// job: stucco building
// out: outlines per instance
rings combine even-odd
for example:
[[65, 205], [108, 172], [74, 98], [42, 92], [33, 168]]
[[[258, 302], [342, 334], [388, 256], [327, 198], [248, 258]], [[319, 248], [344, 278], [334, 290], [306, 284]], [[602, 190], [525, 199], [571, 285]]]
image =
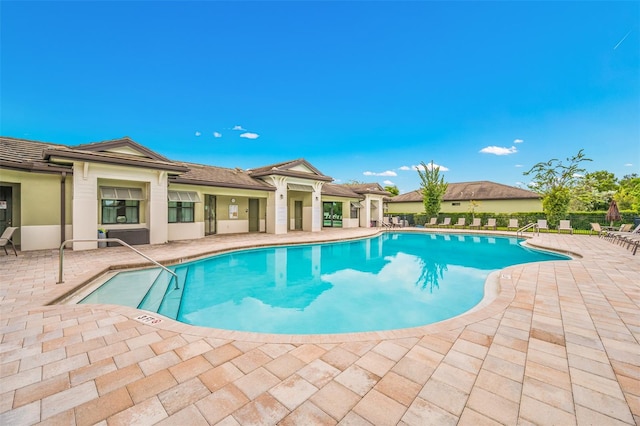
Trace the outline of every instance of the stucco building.
[[[382, 221], [384, 199], [390, 195], [377, 184], [353, 185], [337, 185], [303, 158], [246, 170], [226, 168], [169, 160], [127, 137], [106, 141], [74, 146], [0, 136], [0, 233], [7, 226], [20, 227], [13, 240], [24, 250], [55, 249], [65, 240], [94, 240], [102, 229], [109, 236], [134, 244], [159, 244], [175, 240], [193, 239], [215, 234], [261, 232], [280, 234], [298, 230], [318, 232], [324, 227], [371, 227]], [[92, 249], [98, 246], [96, 241], [72, 243], [75, 250]]]
[[[537, 193], [524, 189], [488, 181], [473, 181], [475, 182], [449, 183], [441, 205], [441, 213], [506, 213], [529, 212], [542, 212], [542, 197]], [[392, 214], [413, 213], [424, 213], [423, 197], [420, 189], [396, 196], [388, 200], [388, 213]]]

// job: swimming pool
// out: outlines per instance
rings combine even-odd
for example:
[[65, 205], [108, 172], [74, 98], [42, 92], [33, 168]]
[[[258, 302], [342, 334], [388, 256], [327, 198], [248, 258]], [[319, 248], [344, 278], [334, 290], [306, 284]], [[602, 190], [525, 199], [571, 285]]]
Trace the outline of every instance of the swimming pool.
[[364, 239], [331, 243], [273, 247], [236, 251], [170, 267], [179, 277], [177, 285], [170, 275], [158, 268], [120, 272], [83, 299], [80, 303], [110, 303], [145, 309], [188, 324], [232, 330], [282, 334], [327, 334], [408, 328], [430, 324], [462, 314], [477, 305], [483, 298], [485, 281], [490, 273], [508, 266], [521, 263], [567, 259], [562, 255], [529, 249], [520, 245], [521, 239], [511, 237], [395, 232]]

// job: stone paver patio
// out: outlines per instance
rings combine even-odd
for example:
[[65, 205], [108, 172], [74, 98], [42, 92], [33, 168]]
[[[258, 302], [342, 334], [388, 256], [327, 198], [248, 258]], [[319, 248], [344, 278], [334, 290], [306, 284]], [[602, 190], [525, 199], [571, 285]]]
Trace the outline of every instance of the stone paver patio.
[[[145, 261], [122, 247], [77, 252], [65, 251], [65, 282], [58, 285], [58, 250], [19, 253], [19, 257], [0, 255], [0, 425], [107, 425], [153, 424], [170, 425], [240, 425], [261, 424], [304, 425], [442, 425], [541, 424], [572, 425], [640, 425], [640, 256], [595, 236], [542, 234], [529, 240], [532, 245], [578, 254], [573, 260], [520, 265], [504, 269], [499, 275], [500, 292], [493, 301], [468, 314], [430, 326], [385, 332], [321, 336], [263, 335], [193, 327], [167, 319], [156, 325], [134, 319], [143, 311], [110, 305], [60, 305], [51, 303], [82, 284], [102, 274], [111, 265], [135, 265]], [[237, 247], [361, 237], [379, 232], [374, 229], [335, 230], [313, 233], [299, 232], [276, 236], [264, 234], [215, 236], [199, 240], [136, 248], [155, 259], [168, 262]]]

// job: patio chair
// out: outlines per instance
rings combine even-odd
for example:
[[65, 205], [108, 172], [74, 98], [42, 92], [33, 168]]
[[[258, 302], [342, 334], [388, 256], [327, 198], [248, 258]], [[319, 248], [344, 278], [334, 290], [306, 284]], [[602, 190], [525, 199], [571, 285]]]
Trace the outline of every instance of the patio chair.
[[600, 224], [598, 223], [590, 223], [591, 227], [591, 231], [590, 235], [594, 234], [592, 233], [594, 232], [598, 234], [598, 236], [602, 238], [606, 233], [606, 231], [602, 229]]
[[548, 224], [547, 225], [547, 220], [543, 219], [539, 219], [537, 222], [536, 228], [538, 233], [541, 231], [539, 230], [545, 229], [548, 233], [549, 229]]
[[457, 222], [452, 226], [455, 228], [459, 227], [462, 228], [464, 227], [466, 222], [466, 218], [462, 217], [460, 217]]
[[438, 226], [448, 227], [451, 226], [451, 218], [449, 217], [445, 217], [442, 223], [438, 224]]
[[477, 228], [478, 230], [481, 226], [481, 219], [479, 218], [473, 218], [473, 220], [471, 224], [469, 226], [470, 230], [472, 228]]
[[639, 246], [640, 246], [640, 234], [638, 233], [629, 233], [632, 235], [629, 235], [621, 237], [622, 241], [622, 244], [626, 244], [626, 248], [628, 249], [632, 247], [633, 247], [633, 249], [632, 254], [635, 255]]
[[558, 233], [560, 233], [562, 231], [569, 231], [570, 234], [573, 234], [573, 229], [571, 226], [570, 220], [560, 220], [558, 227]]
[[429, 223], [425, 225], [427, 226], [437, 226], [437, 217], [431, 217]]
[[[628, 231], [612, 231], [607, 233], [607, 238], [619, 244], [623, 244], [624, 241], [627, 236], [640, 235], [640, 224], [631, 231], [627, 230]], [[629, 229], [632, 225], [628, 223], [628, 227], [623, 225], [620, 229]]]
[[519, 224], [518, 219], [509, 219], [509, 222], [507, 228], [509, 230], [513, 229], [516, 230], [519, 228]]
[[7, 247], [6, 249], [7, 244], [11, 244], [11, 246], [13, 249], [15, 255], [17, 256], [17, 251], [13, 242], [12, 239], [14, 232], [19, 228], [17, 227], [7, 227], [0, 237], [0, 247], [3, 247], [6, 255], [8, 255]]
[[488, 218], [485, 227], [486, 229], [490, 229], [491, 228], [495, 230], [497, 229], [497, 225], [496, 220], [495, 218]]
[[391, 223], [393, 227], [403, 227], [403, 222], [400, 218], [399, 216], [397, 216], [390, 218], [392, 219]]

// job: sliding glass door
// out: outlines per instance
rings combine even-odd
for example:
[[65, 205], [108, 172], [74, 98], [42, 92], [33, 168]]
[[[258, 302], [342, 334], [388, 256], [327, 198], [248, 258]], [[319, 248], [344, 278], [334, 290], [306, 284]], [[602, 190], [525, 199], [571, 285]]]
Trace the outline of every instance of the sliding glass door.
[[342, 227], [342, 218], [343, 220], [342, 211], [342, 202], [323, 202], [323, 227]]

